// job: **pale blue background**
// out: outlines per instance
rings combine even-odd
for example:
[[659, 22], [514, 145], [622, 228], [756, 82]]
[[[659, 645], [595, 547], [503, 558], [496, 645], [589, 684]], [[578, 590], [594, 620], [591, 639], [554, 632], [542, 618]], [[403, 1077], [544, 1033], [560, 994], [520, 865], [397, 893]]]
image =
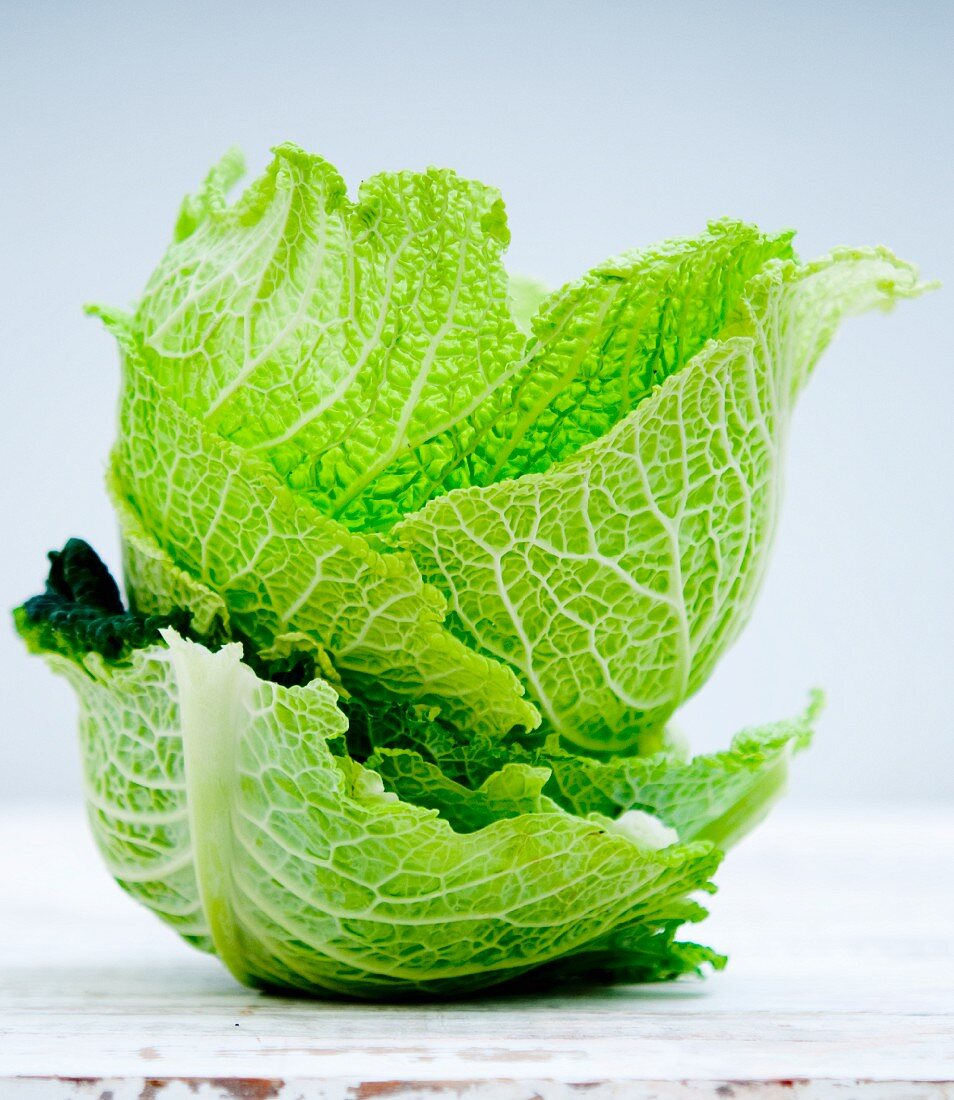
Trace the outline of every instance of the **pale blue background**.
[[[79, 310], [85, 299], [125, 304], [135, 297], [166, 244], [179, 200], [227, 145], [240, 144], [258, 169], [270, 144], [289, 137], [333, 160], [353, 186], [376, 169], [447, 164], [501, 187], [511, 215], [511, 267], [559, 283], [615, 251], [697, 229], [723, 213], [800, 230], [799, 247], [809, 257], [839, 243], [887, 243], [954, 287], [953, 3], [531, 3], [71, 4], [0, 3], [0, 355], [2, 359], [0, 603], [8, 607], [39, 587], [46, 549], [77, 533], [116, 561], [116, 538], [100, 478], [113, 429], [117, 371], [112, 343]], [[680, 720], [696, 744], [713, 748], [741, 725], [786, 715], [801, 707], [808, 685], [825, 684], [830, 703], [815, 749], [798, 765], [792, 800], [951, 800], [954, 787], [952, 536], [952, 299], [948, 289], [894, 313], [850, 322], [828, 354], [798, 412], [792, 438], [786, 506], [773, 567], [753, 623]], [[67, 689], [1, 631], [0, 797], [79, 797], [73, 702]]]

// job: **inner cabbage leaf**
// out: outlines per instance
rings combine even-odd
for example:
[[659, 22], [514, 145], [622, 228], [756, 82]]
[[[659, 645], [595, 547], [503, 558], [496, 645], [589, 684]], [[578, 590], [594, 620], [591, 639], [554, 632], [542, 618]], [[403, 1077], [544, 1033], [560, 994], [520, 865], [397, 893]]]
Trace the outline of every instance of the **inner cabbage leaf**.
[[741, 300], [745, 286], [771, 259], [792, 259], [792, 231], [768, 236], [753, 226], [729, 219], [711, 222], [705, 232], [694, 238], [676, 239], [611, 258], [541, 301], [530, 321], [533, 337], [522, 362], [484, 405], [484, 428], [467, 457], [467, 483], [482, 485], [547, 469], [609, 431], [670, 375], [683, 368], [707, 341], [720, 333]]
[[651, 755], [597, 758], [568, 751], [554, 734], [538, 745], [465, 735], [444, 723], [433, 709], [400, 705], [367, 707], [361, 700], [351, 699], [344, 705], [349, 718], [348, 744], [351, 752], [381, 774], [386, 788], [415, 803], [434, 807], [463, 830], [481, 826], [490, 816], [512, 816], [532, 806], [555, 805], [580, 816], [595, 815], [611, 819], [636, 811], [648, 813], [676, 831], [682, 840], [708, 839], [725, 851], [757, 825], [785, 788], [791, 757], [809, 745], [823, 700], [816, 692], [804, 713], [795, 718], [738, 732], [727, 750], [683, 760], [664, 750]]
[[150, 371], [176, 404], [223, 438], [266, 459], [286, 484], [323, 512], [361, 530], [374, 530], [422, 502], [418, 489], [432, 468], [453, 464], [454, 450], [466, 442], [448, 430], [481, 408], [528, 343], [510, 310], [508, 277], [500, 258], [510, 236], [498, 191], [447, 171], [381, 173], [364, 183], [353, 203], [337, 170], [321, 158], [283, 144], [265, 174], [231, 207], [224, 196], [242, 167], [233, 154], [213, 170], [199, 195], [188, 200], [173, 242], [145, 289], [133, 319]]
[[288, 144], [278, 147], [266, 172], [230, 207], [226, 195], [242, 171], [241, 158], [232, 153], [213, 169], [198, 195], [186, 199], [173, 242], [147, 285], [131, 320], [148, 371], [180, 408], [204, 427], [269, 462], [286, 485], [322, 512], [364, 532], [382, 530], [441, 491], [543, 469], [604, 432], [718, 332], [748, 279], [773, 257], [791, 258], [791, 232], [770, 236], [736, 221], [715, 222], [698, 238], [674, 241], [611, 259], [549, 297], [531, 280], [507, 276], [500, 257], [510, 238], [502, 202], [496, 190], [446, 171], [383, 173], [365, 182], [353, 203], [338, 172], [325, 161]]

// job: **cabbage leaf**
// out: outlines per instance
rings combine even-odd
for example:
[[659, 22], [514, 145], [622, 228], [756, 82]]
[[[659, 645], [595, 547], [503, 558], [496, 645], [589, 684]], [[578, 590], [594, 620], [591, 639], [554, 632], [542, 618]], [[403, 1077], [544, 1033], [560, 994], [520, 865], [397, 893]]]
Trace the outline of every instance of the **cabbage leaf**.
[[463, 640], [515, 668], [552, 729], [573, 744], [591, 751], [631, 751], [644, 733], [659, 730], [680, 703], [698, 689], [749, 618], [767, 563], [779, 508], [784, 444], [795, 399], [842, 317], [891, 303], [921, 291], [915, 270], [883, 249], [841, 250], [811, 265], [773, 259], [749, 281], [722, 331], [601, 437], [544, 472], [447, 493], [398, 523], [395, 542], [411, 550], [426, 579], [447, 593], [452, 611], [449, 623]]

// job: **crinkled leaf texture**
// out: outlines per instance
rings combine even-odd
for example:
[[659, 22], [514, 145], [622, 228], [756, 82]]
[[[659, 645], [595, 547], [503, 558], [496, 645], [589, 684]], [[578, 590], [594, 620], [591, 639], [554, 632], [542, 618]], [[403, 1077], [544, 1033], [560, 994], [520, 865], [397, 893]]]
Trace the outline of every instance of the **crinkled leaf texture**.
[[566, 751], [552, 735], [543, 746], [529, 749], [479, 738], [465, 741], [420, 712], [382, 711], [372, 720], [355, 712], [358, 705], [352, 702], [349, 713], [361, 730], [358, 740], [388, 789], [418, 804], [434, 806], [460, 829], [476, 828], [493, 818], [525, 812], [528, 807], [557, 806], [577, 815], [597, 814], [613, 820], [634, 810], [649, 813], [677, 831], [682, 840], [707, 839], [726, 850], [759, 822], [785, 787], [790, 756], [808, 745], [822, 702], [817, 692], [805, 713], [797, 718], [738, 733], [728, 750], [681, 761], [665, 750], [654, 755], [597, 759]]
[[94, 651], [73, 659], [55, 653], [47, 656], [52, 670], [66, 677], [80, 700], [80, 743], [88, 816], [96, 842], [109, 870], [121, 887], [200, 949], [214, 949], [208, 922], [200, 901], [193, 859], [175, 678], [165, 649], [154, 646], [132, 652], [127, 664], [116, 665]]
[[[882, 249], [842, 251], [810, 265], [794, 259], [790, 231], [772, 236], [737, 221], [712, 222], [702, 234], [610, 259], [555, 293], [507, 276], [500, 259], [509, 234], [498, 192], [445, 171], [386, 173], [369, 180], [352, 202], [337, 171], [321, 159], [284, 144], [267, 170], [233, 206], [225, 196], [242, 169], [239, 157], [227, 156], [183, 209], [173, 242], [130, 317], [100, 310], [119, 339], [123, 360], [121, 429], [112, 464], [113, 495], [155, 548], [223, 599], [233, 631], [262, 651], [296, 642], [325, 654], [347, 689], [434, 704], [460, 729], [500, 734], [544, 725], [571, 745], [593, 752], [653, 751], [674, 708], [699, 688], [749, 616], [764, 573], [778, 511], [783, 445], [795, 397], [842, 317], [921, 292], [915, 270]], [[127, 580], [136, 606], [154, 604], [156, 575], [132, 568]], [[126, 559], [145, 561], [140, 537]]]
[[[535, 982], [591, 977], [659, 981], [723, 961], [708, 949], [674, 940], [678, 926], [705, 915], [691, 894], [706, 889], [729, 837], [720, 823], [733, 816], [737, 834], [757, 820], [766, 801], [752, 792], [777, 793], [777, 769], [808, 739], [813, 715], [739, 738], [730, 752], [683, 763], [667, 757], [603, 762], [575, 757], [553, 745], [536, 751], [486, 737], [481, 777], [467, 775], [464, 757], [485, 744], [446, 725], [436, 709], [344, 698], [320, 676], [289, 687], [252, 670], [237, 642], [218, 647], [185, 638], [155, 615], [124, 611], [96, 557], [75, 540], [56, 556], [47, 593], [17, 609], [17, 624], [25, 640], [78, 692], [89, 811], [96, 839], [119, 883], [199, 947], [216, 952], [239, 979], [252, 984], [368, 997], [458, 992], [493, 985], [535, 971]], [[424, 751], [447, 771], [436, 800], [427, 782], [417, 791], [381, 766], [391, 759], [424, 760]], [[193, 620], [178, 625], [194, 636]]]
[[462, 990], [499, 981], [578, 950], [612, 928], [636, 925], [659, 931], [696, 914], [685, 893], [704, 887], [719, 858], [707, 845], [679, 845], [659, 851], [647, 850], [589, 820], [553, 810], [496, 821], [473, 833], [459, 834], [434, 812], [390, 797], [373, 772], [331, 751], [329, 740], [347, 727], [331, 687], [320, 680], [291, 690], [259, 679], [241, 660], [237, 645], [212, 652], [168, 633], [178, 682], [187, 779], [200, 890], [218, 953], [237, 976], [252, 983], [369, 994]]
[[47, 656], [54, 670], [66, 676], [80, 698], [82, 744], [90, 819], [99, 846], [119, 884], [197, 946], [216, 953], [240, 981], [261, 986], [369, 997], [461, 992], [499, 983], [546, 964], [558, 978], [557, 962], [597, 947], [613, 929], [638, 931], [643, 946], [638, 954], [615, 956], [629, 979], [654, 980], [696, 970], [703, 961], [720, 963], [720, 956], [673, 941], [676, 927], [705, 914], [687, 895], [707, 888], [720, 854], [707, 844], [673, 845], [661, 851], [643, 848], [598, 822], [553, 809], [493, 821], [477, 831], [459, 833], [433, 810], [402, 801], [385, 791], [378, 776], [332, 748], [348, 725], [331, 686], [320, 678], [292, 689], [261, 679], [240, 659], [241, 647], [234, 643], [215, 652], [170, 633], [171, 650], [161, 643], [136, 651], [121, 665], [92, 652], [72, 660], [56, 652]]
[[659, 730], [678, 705], [699, 688], [748, 618], [763, 577], [778, 512], [784, 443], [794, 401], [842, 316], [889, 305], [922, 289], [914, 269], [882, 249], [842, 250], [812, 264], [773, 259], [747, 283], [723, 329], [609, 431], [545, 472], [447, 493], [396, 525], [395, 541], [411, 550], [426, 579], [449, 595], [452, 626], [462, 639], [515, 668], [553, 730], [571, 743], [591, 751], [632, 751], [644, 734]]
[[[385, 691], [439, 705], [451, 720], [476, 731], [505, 732], [514, 726], [533, 728], [540, 719], [512, 670], [470, 648], [443, 628], [444, 599], [434, 587], [424, 584], [409, 554], [378, 553], [362, 535], [323, 515], [284, 485], [264, 462], [210, 432], [180, 409], [154, 382], [145, 365], [137, 341], [121, 320], [109, 318], [124, 353], [124, 376], [120, 438], [114, 451], [111, 486], [123, 526], [128, 585], [132, 602], [141, 608], [169, 602], [163, 587], [172, 582], [181, 591], [187, 576], [221, 598], [231, 629], [261, 649], [273, 647], [284, 637], [295, 634], [299, 647], [308, 645], [329, 653], [344, 679], [365, 692]], [[161, 560], [170, 562], [166, 571], [155, 566]]]
[[498, 192], [448, 171], [382, 173], [350, 200], [340, 175], [323, 159], [284, 144], [264, 174], [231, 206], [225, 196], [242, 171], [241, 157], [229, 153], [182, 207], [172, 243], [131, 314], [96, 308], [119, 342], [123, 369], [119, 431], [108, 480], [121, 525], [128, 611], [108, 573], [86, 544], [73, 540], [53, 558], [47, 591], [16, 610], [17, 629], [78, 692], [89, 809], [96, 837], [117, 880], [194, 944], [217, 953], [243, 982], [364, 997], [460, 992], [517, 978], [663, 980], [723, 962], [712, 950], [674, 939], [680, 925], [705, 913], [690, 895], [706, 888], [722, 851], [752, 827], [781, 791], [791, 754], [809, 741], [817, 705], [795, 720], [739, 735], [727, 751], [686, 761], [666, 746], [667, 718], [705, 679], [748, 617], [763, 576], [778, 510], [782, 454], [794, 401], [842, 317], [920, 293], [916, 272], [883, 249], [841, 250], [813, 264], [796, 260], [789, 232], [771, 235], [737, 221], [712, 222], [702, 234], [612, 258], [556, 292], [508, 275], [501, 261], [510, 234]]
[[[288, 484], [322, 511], [367, 532], [424, 501], [429, 469], [446, 466], [465, 443], [458, 427], [469, 413], [485, 424], [490, 411], [479, 411], [528, 342], [510, 308], [510, 283], [500, 257], [510, 237], [498, 191], [446, 171], [382, 173], [362, 184], [356, 203], [349, 200], [339, 173], [321, 158], [287, 144], [277, 148], [270, 168], [232, 208], [224, 196], [242, 166], [230, 157], [214, 170], [201, 193], [188, 201], [173, 243], [148, 284], [133, 319], [153, 374], [176, 404], [221, 436], [262, 456]], [[523, 281], [514, 288], [524, 310], [535, 292]]]

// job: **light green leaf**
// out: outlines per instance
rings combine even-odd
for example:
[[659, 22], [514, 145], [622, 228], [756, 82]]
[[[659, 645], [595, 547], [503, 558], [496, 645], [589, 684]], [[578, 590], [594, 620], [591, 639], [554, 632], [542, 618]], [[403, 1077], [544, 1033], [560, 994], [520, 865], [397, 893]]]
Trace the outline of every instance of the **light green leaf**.
[[543, 300], [530, 322], [534, 338], [523, 362], [487, 403], [493, 414], [484, 418], [488, 428], [469, 459], [470, 479], [480, 485], [548, 468], [603, 435], [720, 332], [738, 304], [745, 284], [773, 258], [792, 258], [791, 231], [770, 237], [744, 222], [713, 221], [699, 237], [668, 241], [649, 249], [629, 252], [608, 260]]
[[816, 694], [806, 711], [797, 718], [744, 730], [734, 737], [729, 749], [679, 762], [664, 755], [614, 758], [602, 760], [571, 754], [551, 745], [533, 756], [535, 763], [549, 767], [551, 775], [544, 792], [567, 811], [580, 815], [598, 813], [613, 818], [634, 809], [646, 811], [676, 830], [682, 840], [707, 839], [725, 851], [754, 828], [784, 791], [791, 757], [809, 745], [821, 706], [821, 696]]
[[[512, 671], [466, 646], [442, 627], [446, 603], [436, 589], [422, 582], [417, 568], [407, 553], [378, 554], [362, 536], [315, 510], [281, 483], [268, 464], [204, 429], [162, 391], [139, 360], [139, 346], [120, 318], [105, 317], [121, 343], [125, 380], [121, 408], [121, 432], [112, 461], [112, 493], [134, 537], [126, 542], [127, 577], [134, 606], [162, 606], [152, 585], [167, 585], [169, 574], [146, 573], [142, 562], [150, 555], [164, 556], [196, 583], [218, 595], [228, 608], [229, 627], [262, 651], [286, 634], [301, 633], [329, 655], [346, 685], [371, 694], [383, 691], [439, 706], [449, 720], [477, 732], [502, 733], [514, 726], [532, 728], [539, 720]], [[148, 537], [156, 546], [143, 551]]]
[[190, 612], [192, 626], [202, 637], [223, 640], [230, 636], [230, 622], [228, 609], [223, 598], [202, 584], [175, 563], [146, 530], [135, 510], [123, 496], [121, 488], [111, 473], [107, 479], [121, 534], [124, 579], [131, 610], [143, 615], [165, 616], [182, 608]]
[[[501, 982], [601, 942], [611, 929], [636, 929], [660, 948], [649, 957], [642, 950], [631, 959], [645, 981], [699, 968], [699, 960], [671, 941], [676, 925], [705, 915], [686, 895], [705, 888], [719, 857], [709, 844], [673, 845], [656, 852], [592, 819], [573, 817], [538, 795], [544, 775], [525, 768], [506, 769], [484, 785], [486, 825], [462, 834], [433, 811], [399, 801], [376, 773], [346, 755], [347, 720], [334, 687], [320, 678], [292, 688], [260, 677], [243, 661], [240, 643], [213, 650], [163, 627], [161, 639], [110, 660], [95, 651], [79, 652], [83, 638], [147, 637], [154, 621], [114, 606], [105, 569], [89, 548], [74, 541], [55, 559], [49, 592], [22, 605], [17, 624], [78, 693], [88, 801], [96, 840], [121, 885], [199, 947], [216, 952], [239, 979], [251, 984], [365, 996], [465, 990]], [[508, 806], [521, 799], [525, 811], [511, 817]], [[492, 819], [493, 805], [506, 809], [506, 817]], [[96, 612], [107, 631], [95, 629]]]
[[126, 660], [113, 663], [95, 651], [69, 658], [55, 652], [44, 655], [52, 670], [66, 679], [76, 692], [80, 709], [79, 732], [87, 811], [94, 838], [108, 869], [122, 888], [193, 944], [205, 951], [214, 950], [208, 923], [199, 900], [189, 821], [175, 678], [166, 645], [158, 644], [134, 651]]
[[435, 810], [459, 832], [472, 832], [498, 820], [515, 817], [525, 813], [559, 812], [561, 807], [541, 793], [551, 776], [549, 769], [521, 763], [506, 763], [500, 770], [492, 772], [477, 789], [471, 789], [449, 778], [435, 765], [413, 751], [385, 748], [372, 755], [365, 763], [381, 776], [385, 789], [394, 793], [403, 801]]
[[660, 729], [675, 708], [699, 687], [748, 618], [764, 572], [778, 511], [783, 444], [794, 399], [842, 317], [920, 293], [916, 270], [882, 249], [840, 250], [808, 266], [772, 260], [751, 282], [727, 327], [605, 436], [545, 473], [449, 493], [403, 521], [393, 532], [395, 541], [411, 550], [425, 578], [447, 593], [458, 635], [485, 653], [512, 664], [543, 712], [547, 725], [571, 743], [592, 751], [632, 751], [643, 733]]
[[511, 275], [509, 282], [509, 295], [511, 308], [514, 318], [521, 330], [530, 333], [532, 325], [532, 320], [542, 302], [547, 296], [548, 290], [542, 282], [528, 277]]
[[177, 673], [188, 794], [201, 896], [218, 953], [241, 980], [257, 984], [375, 996], [385, 993], [457, 991], [495, 983], [584, 948], [616, 926], [641, 925], [647, 932], [700, 915], [685, 894], [704, 887], [718, 857], [708, 845], [682, 845], [652, 852], [591, 822], [562, 812], [526, 813], [462, 835], [433, 812], [388, 796], [375, 774], [332, 752], [328, 742], [342, 733], [346, 724], [330, 686], [320, 681], [289, 689], [255, 677], [234, 644], [215, 653], [166, 631]]
[[352, 203], [340, 175], [325, 160], [283, 144], [266, 172], [231, 208], [225, 194], [242, 169], [233, 153], [211, 173], [200, 195], [185, 202], [173, 244], [150, 280], [133, 320], [153, 375], [178, 406], [212, 432], [266, 459], [289, 487], [324, 512], [364, 531], [387, 525], [404, 511], [424, 503], [418, 491], [432, 470], [450, 464], [461, 441], [452, 429], [480, 407], [527, 343], [510, 312], [507, 275], [499, 258], [510, 238], [499, 192], [449, 171], [383, 173], [365, 182]]
[[442, 490], [546, 468], [604, 432], [722, 326], [745, 281], [773, 256], [790, 257], [790, 232], [772, 238], [738, 222], [712, 223], [706, 235], [611, 259], [546, 300], [540, 283], [506, 276], [500, 256], [510, 238], [499, 193], [448, 171], [384, 173], [367, 181], [352, 204], [340, 175], [323, 159], [283, 144], [265, 174], [231, 207], [226, 194], [242, 173], [241, 157], [233, 152], [212, 170], [201, 192], [183, 203], [175, 239], [148, 284], [132, 321], [150, 371], [172, 400], [211, 431], [267, 459], [287, 485], [323, 512], [364, 531], [383, 529]]

